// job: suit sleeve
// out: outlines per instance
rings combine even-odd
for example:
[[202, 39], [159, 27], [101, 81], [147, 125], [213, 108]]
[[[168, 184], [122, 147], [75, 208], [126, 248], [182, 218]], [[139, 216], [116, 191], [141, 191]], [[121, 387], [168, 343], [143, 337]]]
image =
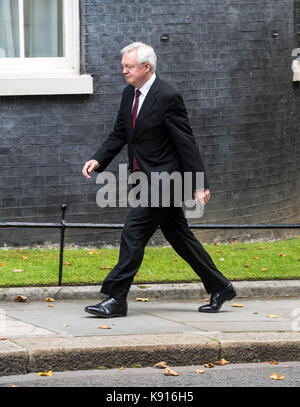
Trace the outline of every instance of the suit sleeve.
[[127, 140], [124, 128], [123, 113], [123, 99], [122, 99], [118, 114], [116, 120], [113, 131], [109, 134], [107, 138], [102, 145], [98, 150], [91, 158], [98, 161], [100, 165], [95, 171], [98, 172], [102, 172], [110, 163], [117, 154], [121, 151], [123, 147], [127, 142]]
[[208, 190], [209, 186], [204, 167], [199, 150], [196, 144], [192, 130], [190, 126], [185, 106], [181, 94], [176, 94], [170, 99], [167, 109], [165, 119], [165, 123], [168, 129], [170, 135], [174, 143], [182, 165], [183, 171], [192, 173], [193, 185], [193, 190], [200, 188], [196, 183], [196, 172], [204, 172], [204, 188]]

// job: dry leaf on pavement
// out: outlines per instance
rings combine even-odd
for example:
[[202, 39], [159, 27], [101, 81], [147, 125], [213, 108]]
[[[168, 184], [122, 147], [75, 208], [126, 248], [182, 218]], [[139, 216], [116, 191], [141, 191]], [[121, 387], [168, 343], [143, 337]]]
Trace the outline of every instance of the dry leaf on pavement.
[[238, 303], [234, 303], [233, 302], [232, 307], [242, 307], [245, 305]]
[[214, 364], [212, 363], [208, 363], [204, 364], [204, 367], [209, 368], [213, 368], [214, 366]]
[[111, 327], [103, 325], [99, 326], [96, 328], [105, 329], [111, 329]]
[[270, 314], [268, 315], [267, 316], [267, 317], [274, 318], [278, 318], [279, 316], [274, 314]]
[[55, 299], [54, 299], [50, 297], [46, 297], [45, 301], [48, 302], [55, 302]]
[[215, 362], [216, 365], [223, 365], [230, 364], [230, 362], [223, 358], [219, 361]]
[[25, 302], [27, 301], [27, 297], [22, 295], [17, 295], [14, 300], [16, 302]]
[[179, 374], [171, 369], [171, 368], [168, 367], [166, 368], [165, 369], [164, 375], [169, 376], [178, 376]]
[[52, 370], [48, 370], [50, 371], [38, 372], [39, 377], [40, 376], [52, 376]]
[[272, 379], [276, 380], [280, 380], [284, 379], [285, 375], [283, 374], [280, 376], [279, 377], [277, 372], [273, 374], [269, 377]]
[[144, 298], [138, 297], [137, 296], [136, 301], [148, 302], [149, 300], [149, 298]]
[[205, 372], [203, 370], [199, 369], [198, 369], [194, 371], [198, 374], [202, 374]]
[[272, 360], [267, 363], [272, 364], [276, 365], [280, 363], [279, 362], [274, 360]]
[[165, 361], [162, 361], [157, 363], [153, 366], [156, 368], [159, 368], [163, 369], [168, 368], [168, 366]]

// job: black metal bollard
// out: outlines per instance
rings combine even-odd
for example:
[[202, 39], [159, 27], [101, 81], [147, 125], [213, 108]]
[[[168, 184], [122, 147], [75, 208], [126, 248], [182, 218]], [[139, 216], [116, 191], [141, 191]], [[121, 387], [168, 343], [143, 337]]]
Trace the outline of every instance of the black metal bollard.
[[61, 207], [62, 213], [60, 229], [61, 228], [60, 248], [59, 259], [59, 271], [58, 286], [60, 286], [62, 285], [62, 281], [63, 263], [63, 259], [64, 243], [65, 225], [65, 214], [67, 207], [67, 205], [66, 204], [62, 204]]

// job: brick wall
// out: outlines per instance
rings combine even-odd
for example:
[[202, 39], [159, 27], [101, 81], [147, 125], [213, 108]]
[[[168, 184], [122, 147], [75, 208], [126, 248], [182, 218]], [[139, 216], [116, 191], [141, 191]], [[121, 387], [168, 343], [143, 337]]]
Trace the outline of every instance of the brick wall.
[[[124, 222], [128, 210], [123, 208], [100, 209], [95, 202], [97, 187], [95, 179], [88, 181], [81, 174], [82, 167], [111, 131], [125, 83], [120, 70], [120, 49], [132, 41], [141, 41], [151, 44], [156, 50], [158, 57], [157, 73], [181, 92], [185, 100], [191, 122], [206, 168], [211, 188], [212, 197], [200, 222], [219, 223], [287, 223], [300, 221], [300, 141], [299, 137], [300, 115], [300, 88], [292, 83], [291, 50], [299, 45], [300, 19], [300, 1], [284, 0], [246, 1], [238, 0], [81, 0], [81, 71], [91, 73], [94, 79], [94, 95], [0, 97], [0, 154], [1, 220], [44, 221], [59, 221], [61, 203], [68, 203], [67, 220], [75, 222]], [[0, 245], [31, 244], [49, 242], [58, 242], [59, 232], [54, 230], [1, 229]], [[203, 241], [227, 241], [236, 236], [242, 240], [254, 238], [273, 238], [294, 233], [286, 231], [264, 231], [246, 230], [241, 232], [231, 231], [204, 231], [197, 233]], [[81, 244], [117, 244], [121, 232], [107, 231], [67, 230], [66, 242]], [[127, 157], [125, 149], [107, 169], [115, 170], [119, 162], [125, 162]], [[163, 243], [161, 236], [157, 231], [150, 243]], [[160, 36], [169, 33], [170, 42], [161, 43]], [[273, 39], [272, 32], [280, 34]]]

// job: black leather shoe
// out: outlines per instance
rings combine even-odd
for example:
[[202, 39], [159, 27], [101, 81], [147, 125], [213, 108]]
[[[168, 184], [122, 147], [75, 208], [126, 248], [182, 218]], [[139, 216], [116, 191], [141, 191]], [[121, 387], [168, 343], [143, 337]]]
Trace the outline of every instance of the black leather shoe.
[[102, 302], [98, 304], [85, 307], [85, 311], [89, 313], [97, 316], [103, 318], [121, 317], [125, 317], [127, 314], [127, 302], [121, 302], [116, 299], [112, 297], [109, 297], [109, 298]]
[[222, 291], [214, 293], [211, 296], [210, 303], [199, 307], [198, 311], [201, 312], [214, 313], [218, 312], [225, 301], [227, 301], [231, 300], [236, 296], [236, 292], [232, 284], [230, 282]]

